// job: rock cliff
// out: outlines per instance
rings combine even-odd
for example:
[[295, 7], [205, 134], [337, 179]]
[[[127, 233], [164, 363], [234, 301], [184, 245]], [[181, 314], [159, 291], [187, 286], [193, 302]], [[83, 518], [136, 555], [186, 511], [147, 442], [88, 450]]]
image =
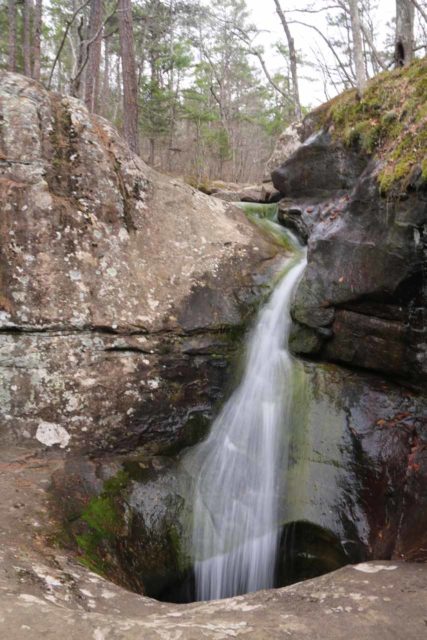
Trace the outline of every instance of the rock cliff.
[[[427, 480], [427, 176], [426, 154], [427, 144], [426, 92], [427, 59], [417, 61], [408, 69], [383, 74], [371, 81], [362, 99], [353, 91], [341, 95], [309, 116], [310, 126], [317, 125], [318, 131], [307, 139], [272, 174], [273, 183], [283, 196], [279, 204], [279, 219], [308, 240], [308, 265], [297, 290], [292, 309], [294, 323], [290, 343], [294, 353], [315, 361], [339, 363], [353, 370], [342, 387], [331, 378], [329, 385], [325, 386], [318, 366], [313, 388], [323, 388], [323, 397], [334, 394], [347, 416], [347, 433], [353, 441], [357, 480], [351, 486], [363, 486], [362, 512], [369, 523], [369, 544], [375, 557], [401, 557], [425, 560], [426, 503], [424, 490]], [[326, 434], [330, 432], [331, 412], [319, 422]], [[356, 377], [361, 385], [354, 395], [350, 380]]]
[[280, 260], [278, 247], [261, 235], [237, 208], [230, 208], [180, 182], [155, 173], [131, 153], [108, 121], [90, 115], [80, 101], [45, 91], [40, 84], [18, 75], [0, 72], [0, 234], [0, 356], [1, 438], [8, 441], [25, 439], [48, 447], [54, 445], [69, 449], [99, 450], [134, 447], [142, 444], [183, 446], [196, 438], [224, 386], [228, 362], [234, 350], [233, 338], [243, 327], [253, 305]]
[[406, 71], [399, 70], [377, 77], [370, 85], [360, 101], [354, 91], [340, 96], [309, 117], [320, 127], [319, 132], [304, 142], [286, 162], [272, 172], [273, 183], [285, 198], [280, 204], [283, 223], [302, 228], [308, 236], [308, 266], [298, 290], [293, 308], [293, 316], [296, 323], [293, 338], [295, 352], [383, 373], [419, 389], [427, 389], [427, 168], [426, 161], [427, 133], [425, 81], [427, 74], [427, 63], [424, 59], [416, 62]]

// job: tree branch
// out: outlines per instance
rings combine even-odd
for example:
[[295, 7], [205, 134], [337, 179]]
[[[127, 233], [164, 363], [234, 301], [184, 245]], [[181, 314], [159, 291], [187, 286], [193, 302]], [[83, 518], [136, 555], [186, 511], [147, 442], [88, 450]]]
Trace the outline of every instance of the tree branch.
[[427, 12], [420, 3], [416, 0], [410, 0], [410, 1], [415, 7], [419, 12], [425, 21], [427, 22]]
[[294, 20], [289, 22], [292, 24], [298, 24], [302, 26], [310, 28], [316, 31], [322, 38], [325, 42], [337, 61], [338, 65], [347, 79], [351, 86], [354, 86], [354, 80], [350, 76], [341, 61], [335, 50], [326, 37], [322, 32], [322, 31], [315, 26], [310, 24], [299, 21]]
[[47, 88], [50, 89], [55, 68], [63, 49], [69, 30], [78, 14], [87, 6], [88, 6], [91, 0], [85, 0], [82, 5], [76, 8], [72, 15], [68, 21], [66, 21], [66, 26], [62, 37], [61, 42], [56, 55], [50, 72], [48, 81]]
[[363, 35], [371, 50], [373, 55], [375, 58], [378, 64], [383, 70], [387, 70], [388, 67], [381, 55], [376, 48], [372, 39], [369, 33], [369, 29], [365, 25], [361, 19], [360, 24]]
[[290, 106], [294, 106], [293, 102], [287, 93], [282, 90], [279, 86], [274, 80], [269, 72], [261, 53], [258, 49], [254, 48], [251, 43], [246, 32], [235, 24], [232, 28], [234, 29], [238, 38], [246, 44], [248, 53], [257, 57], [259, 61], [263, 71], [268, 81], [273, 88], [287, 101]]
[[316, 14], [329, 10], [341, 9], [342, 7], [339, 5], [329, 5], [331, 6], [327, 6], [317, 9], [287, 9], [286, 12], [289, 13], [297, 13], [312, 14]]

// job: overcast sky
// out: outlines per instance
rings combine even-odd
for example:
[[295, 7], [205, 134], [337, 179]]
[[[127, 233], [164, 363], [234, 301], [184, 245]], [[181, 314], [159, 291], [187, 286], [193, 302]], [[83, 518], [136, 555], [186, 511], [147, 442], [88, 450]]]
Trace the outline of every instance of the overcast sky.
[[[274, 0], [245, 0], [251, 13], [250, 21], [256, 24], [258, 28], [266, 31], [257, 42], [262, 43], [266, 51], [266, 58], [275, 71], [280, 70], [280, 57], [272, 52], [271, 44], [285, 37], [278, 17], [275, 11]], [[315, 32], [309, 29], [294, 25], [291, 29], [298, 49], [308, 58], [312, 60], [314, 56], [313, 49], [321, 48], [324, 53], [328, 58], [327, 47]], [[322, 81], [316, 77], [316, 71], [306, 69], [306, 73], [311, 76], [312, 80], [302, 80], [300, 87], [303, 105], [314, 106], [325, 101], [325, 97]], [[374, 23], [377, 25], [380, 40], [384, 38], [386, 31], [386, 24], [391, 21], [394, 16], [395, 6], [395, 0], [379, 0]], [[282, 7], [287, 9], [296, 8], [302, 8], [308, 4], [320, 7], [326, 4], [321, 0], [313, 0], [309, 2], [302, 0], [282, 0]], [[302, 17], [302, 14], [294, 14], [296, 18], [314, 24], [326, 33], [326, 23], [322, 14], [309, 15]], [[334, 94], [334, 88], [330, 87], [330, 96]]]

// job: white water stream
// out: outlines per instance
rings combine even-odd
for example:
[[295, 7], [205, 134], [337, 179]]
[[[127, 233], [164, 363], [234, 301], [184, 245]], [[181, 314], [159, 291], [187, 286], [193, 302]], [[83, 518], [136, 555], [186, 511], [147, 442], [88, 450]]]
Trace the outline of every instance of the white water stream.
[[292, 396], [292, 359], [288, 351], [288, 338], [290, 327], [290, 307], [293, 291], [305, 267], [305, 256], [301, 252], [298, 262], [294, 262], [274, 291], [269, 301], [260, 312], [254, 329], [249, 337], [244, 373], [241, 383], [232, 395], [213, 424], [208, 439], [198, 448], [197, 459], [201, 464], [196, 486], [193, 532], [193, 550], [195, 557], [196, 591], [197, 600], [218, 599], [274, 586], [274, 576], [279, 533], [278, 506], [283, 476], [287, 465], [290, 415]]

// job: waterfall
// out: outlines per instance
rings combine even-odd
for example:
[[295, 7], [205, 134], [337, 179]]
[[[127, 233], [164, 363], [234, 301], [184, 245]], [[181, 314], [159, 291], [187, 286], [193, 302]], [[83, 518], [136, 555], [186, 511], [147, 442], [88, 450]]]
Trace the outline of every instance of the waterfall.
[[288, 338], [290, 327], [290, 307], [293, 290], [305, 267], [305, 256], [300, 249], [297, 259], [293, 261], [267, 303], [259, 313], [255, 326], [248, 339], [244, 371], [241, 383], [228, 400], [212, 426], [209, 437], [198, 448], [195, 454], [197, 472], [192, 542], [195, 561], [196, 595], [198, 600], [223, 598], [274, 586], [274, 574], [280, 528], [278, 520], [279, 497], [284, 469], [287, 465], [292, 389], [292, 359], [288, 351]]

